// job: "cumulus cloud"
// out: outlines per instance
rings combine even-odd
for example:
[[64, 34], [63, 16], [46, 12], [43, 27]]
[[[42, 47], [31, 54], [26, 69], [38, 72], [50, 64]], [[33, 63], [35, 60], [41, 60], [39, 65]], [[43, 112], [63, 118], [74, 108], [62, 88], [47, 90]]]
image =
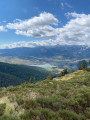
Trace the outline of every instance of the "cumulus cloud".
[[73, 45], [71, 44], [83, 45], [90, 44], [90, 14], [86, 15], [86, 14], [69, 13], [67, 13], [68, 18], [70, 16], [71, 18], [66, 25], [59, 29], [60, 34], [61, 35], [57, 36], [57, 40], [63, 42], [61, 43], [70, 44]]
[[36, 47], [31, 44], [29, 43], [31, 42], [20, 41], [22, 42], [17, 42], [10, 44], [5, 44], [0, 46], [0, 49], [8, 49], [20, 47], [32, 47], [30, 48]]
[[[28, 47], [45, 46], [53, 46], [58, 44], [59, 45], [89, 45], [90, 47], [90, 14], [78, 14], [74, 12], [75, 13], [68, 13], [65, 15], [69, 18], [68, 21], [63, 27], [59, 28], [58, 23], [59, 22], [57, 18], [56, 18], [50, 13], [44, 13], [46, 12], [42, 13], [37, 17], [34, 17], [30, 19], [26, 20], [16, 20], [19, 22], [9, 23], [7, 24], [7, 28], [10, 29], [14, 29], [16, 30], [16, 34], [20, 35], [31, 36], [41, 38], [50, 38], [47, 40], [39, 40], [28, 42], [20, 42], [7, 45], [3, 46], [5, 47], [2, 46], [2, 48], [7, 48], [24, 47]], [[57, 25], [57, 28], [56, 28], [51, 25]], [[54, 39], [51, 38], [54, 37]]]
[[40, 40], [42, 41], [38, 40], [37, 40], [29, 42], [24, 41], [12, 43], [13, 44], [7, 44], [0, 46], [0, 49], [6, 49], [10, 48], [8, 49], [19, 47], [30, 47], [31, 48], [41, 46], [53, 46], [57, 45], [56, 41], [51, 39], [47, 40]]
[[58, 19], [56, 18], [55, 17], [53, 14], [44, 12], [42, 13], [37, 17], [36, 16], [30, 19], [26, 20], [22, 20], [18, 22], [10, 23], [8, 23], [6, 27], [9, 29], [15, 29], [16, 31], [15, 33], [18, 35], [22, 35], [34, 37], [40, 38], [44, 38], [55, 37], [57, 34], [57, 30], [53, 27], [51, 26], [54, 25], [58, 25]]

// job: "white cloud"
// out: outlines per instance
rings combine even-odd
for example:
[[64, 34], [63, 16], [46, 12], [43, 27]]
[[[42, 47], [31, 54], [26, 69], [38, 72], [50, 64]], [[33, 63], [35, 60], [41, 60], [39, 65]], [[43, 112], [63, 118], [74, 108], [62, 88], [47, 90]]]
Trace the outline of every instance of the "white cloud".
[[64, 1], [60, 3], [62, 4], [61, 5], [62, 9], [68, 8], [71, 9], [72, 7], [70, 4]]
[[67, 5], [68, 8], [72, 8], [72, 7], [69, 3], [66, 2], [64, 3], [66, 7]]
[[[11, 23], [10, 23], [7, 25], [8, 29], [14, 29], [16, 30], [16, 34], [28, 36], [30, 36], [42, 38], [49, 38], [48, 40], [38, 40], [30, 42], [20, 42], [7, 45], [2, 46], [2, 48], [7, 48], [24, 47], [28, 47], [45, 46], [53, 46], [58, 44], [61, 45], [89, 45], [90, 47], [90, 14], [86, 14], [68, 13], [66, 14], [69, 18], [67, 23], [62, 27], [60, 28], [57, 26], [59, 28], [55, 28], [50, 25], [59, 25], [58, 24], [58, 20], [54, 17], [55, 16], [49, 13], [44, 13], [46, 12], [42, 13], [41, 12], [40, 16], [31, 18], [31, 19], [23, 21], [19, 20], [17, 21], [19, 22]], [[50, 38], [54, 37], [56, 38], [53, 40]]]
[[62, 2], [61, 1], [61, 5], [64, 10], [64, 3]]
[[5, 44], [0, 46], [0, 49], [6, 49], [10, 48], [23, 47], [32, 47], [30, 48], [34, 47], [36, 47], [31, 44], [28, 43], [30, 42], [20, 41], [22, 42], [17, 42], [10, 44]]
[[4, 26], [0, 26], [0, 32], [5, 31], [6, 31]]
[[90, 14], [86, 15], [86, 14], [69, 13], [66, 15], [71, 16], [71, 18], [67, 24], [61, 28], [59, 30], [60, 34], [61, 35], [57, 36], [57, 40], [60, 41], [61, 41], [61, 43], [69, 44], [73, 45], [71, 44], [87, 45], [85, 44], [89, 45], [88, 44], [90, 45]]
[[55, 37], [57, 34], [57, 30], [53, 27], [51, 26], [54, 25], [58, 25], [58, 19], [56, 18], [55, 17], [53, 14], [44, 12], [42, 13], [37, 17], [34, 17], [30, 19], [17, 22], [13, 23], [8, 23], [7, 26], [8, 29], [15, 29], [16, 31], [15, 33], [19, 35], [31, 36], [33, 37], [44, 38]]
[[10, 48], [8, 49], [19, 47], [30, 47], [31, 48], [41, 46], [53, 46], [57, 45], [56, 41], [51, 39], [47, 40], [40, 40], [42, 41], [38, 40], [37, 40], [29, 42], [24, 41], [12, 43], [13, 44], [7, 44], [0, 46], [0, 49], [6, 49]]

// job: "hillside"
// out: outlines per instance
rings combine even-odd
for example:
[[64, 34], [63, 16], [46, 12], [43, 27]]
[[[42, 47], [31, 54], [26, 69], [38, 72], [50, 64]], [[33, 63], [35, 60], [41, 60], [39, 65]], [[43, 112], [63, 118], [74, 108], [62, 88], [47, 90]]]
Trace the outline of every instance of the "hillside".
[[18, 85], [26, 81], [27, 82], [28, 82], [31, 76], [36, 80], [34, 81], [39, 81], [44, 79], [51, 73], [42, 68], [31, 66], [17, 65], [4, 63], [0, 62], [0, 87], [7, 86], [5, 87], [12, 85]]
[[21, 79], [18, 77], [8, 74], [0, 72], [0, 87], [6, 87], [11, 85], [15, 86], [25, 82], [25, 80]]
[[90, 118], [90, 76], [90, 72], [79, 70], [81, 71], [77, 71], [71, 74], [69, 74], [63, 77], [54, 78], [53, 80], [46, 79], [46, 80], [33, 84], [28, 83], [28, 84], [25, 83], [21, 85], [15, 87], [1, 88], [0, 91], [0, 117], [1, 115], [0, 120], [89, 120]]

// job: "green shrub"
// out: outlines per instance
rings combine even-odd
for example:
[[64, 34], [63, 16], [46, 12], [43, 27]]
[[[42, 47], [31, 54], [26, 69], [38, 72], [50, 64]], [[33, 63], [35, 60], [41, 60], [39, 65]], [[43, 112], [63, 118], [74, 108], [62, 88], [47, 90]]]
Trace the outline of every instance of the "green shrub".
[[6, 106], [6, 104], [0, 104], [0, 116], [2, 116], [4, 114]]
[[63, 91], [59, 94], [62, 96], [66, 98], [68, 95], [68, 91]]
[[5, 115], [1, 117], [0, 116], [0, 120], [21, 120], [19, 119], [17, 118], [19, 117], [12, 115], [7, 115], [9, 116]]
[[90, 68], [86, 68], [85, 70], [89, 72], [90, 72]]
[[27, 112], [24, 113], [21, 117], [22, 120], [62, 120], [58, 115], [58, 114], [48, 109], [40, 109], [42, 110], [38, 109], [40, 110], [31, 110]]
[[50, 74], [47, 78], [47, 79], [52, 80], [53, 80], [53, 76]]
[[15, 101], [17, 101], [18, 105], [20, 105], [24, 104], [24, 100], [20, 98], [19, 98]]
[[54, 111], [59, 111], [57, 110], [61, 109], [65, 107], [65, 101], [66, 103], [65, 99], [59, 96], [54, 96], [52, 97], [46, 98], [42, 97], [44, 98], [39, 98], [37, 99], [37, 103], [39, 103], [40, 107], [45, 108], [46, 108], [50, 109]]
[[29, 100], [25, 100], [24, 105], [23, 103], [23, 108], [27, 110], [33, 109], [37, 108], [38, 105], [36, 101], [31, 99]]
[[48, 109], [42, 109], [41, 112], [40, 116], [40, 120], [61, 120], [60, 116], [59, 118], [58, 115], [58, 114]]
[[8, 91], [13, 92], [16, 90], [17, 90], [17, 88], [12, 86], [9, 86], [7, 89]]
[[[37, 120], [37, 116], [41, 115], [40, 114], [39, 110], [31, 110], [26, 112], [21, 116], [21, 120]], [[39, 120], [39, 119], [38, 118], [38, 120]]]
[[40, 105], [40, 107], [44, 108], [48, 108], [52, 107], [52, 100], [50, 98], [46, 98], [42, 97], [43, 98], [38, 98], [37, 101]]
[[85, 88], [86, 89], [81, 89], [76, 92], [68, 101], [67, 103], [68, 105], [69, 106], [76, 112], [78, 113], [83, 112], [85, 111], [88, 106], [89, 108], [90, 102], [89, 104], [90, 97], [89, 92], [90, 94], [90, 90]]
[[90, 107], [85, 110], [85, 114], [86, 118], [90, 119]]
[[85, 117], [81, 115], [79, 115], [72, 111], [66, 110], [63, 110], [59, 111], [59, 116], [64, 120], [85, 120]]

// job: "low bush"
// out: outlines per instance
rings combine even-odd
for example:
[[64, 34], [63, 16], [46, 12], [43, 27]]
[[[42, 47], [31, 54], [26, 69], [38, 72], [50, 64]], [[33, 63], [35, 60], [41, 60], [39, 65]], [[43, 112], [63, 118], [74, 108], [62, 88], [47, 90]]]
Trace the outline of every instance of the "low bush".
[[58, 115], [58, 114], [48, 109], [42, 109], [40, 110], [31, 110], [23, 114], [21, 117], [22, 120], [62, 120]]
[[11, 115], [5, 115], [1, 117], [0, 116], [0, 120], [20, 120], [17, 116]]
[[37, 108], [38, 105], [36, 101], [31, 99], [29, 100], [25, 100], [24, 105], [23, 103], [23, 108], [26, 110], [34, 109]]
[[24, 104], [24, 100], [20, 98], [19, 98], [15, 101], [17, 101], [18, 105], [20, 105]]
[[76, 114], [75, 112], [67, 110], [60, 110], [59, 112], [59, 116], [64, 120], [85, 120], [85, 117], [82, 115]]
[[58, 96], [55, 96], [47, 98], [42, 97], [44, 98], [38, 98], [37, 100], [37, 104], [38, 102], [41, 108], [46, 108], [50, 109], [54, 111], [58, 111], [60, 109], [64, 109], [66, 104], [66, 100], [62, 97]]
[[40, 120], [36, 118], [40, 115], [40, 111], [38, 110], [31, 110], [26, 112], [21, 116], [21, 120]]
[[0, 104], [0, 116], [2, 116], [4, 114], [6, 106], [6, 104]]
[[85, 111], [85, 115], [89, 120], [90, 118], [90, 107], [88, 107]]

